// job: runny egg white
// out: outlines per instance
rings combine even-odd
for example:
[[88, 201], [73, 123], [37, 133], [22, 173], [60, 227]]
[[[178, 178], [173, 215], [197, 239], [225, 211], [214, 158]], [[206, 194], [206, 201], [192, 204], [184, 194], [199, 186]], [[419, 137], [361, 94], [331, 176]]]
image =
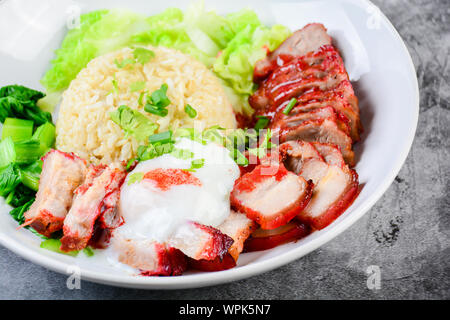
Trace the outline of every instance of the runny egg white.
[[[157, 158], [141, 162], [136, 167], [128, 176], [121, 189], [120, 202], [120, 211], [125, 223], [115, 231], [129, 239], [151, 239], [163, 243], [180, 226], [187, 221], [191, 221], [210, 226], [217, 227], [230, 215], [230, 205], [229, 196], [235, 181], [239, 176], [239, 168], [231, 157], [227, 149], [214, 143], [202, 144], [185, 138], [177, 141], [174, 148], [188, 150], [194, 154], [193, 158], [185, 159], [180, 159], [171, 154], [166, 154]], [[193, 172], [182, 170], [191, 168], [191, 161], [204, 159], [204, 165]], [[142, 180], [131, 183], [130, 178], [145, 175]]]

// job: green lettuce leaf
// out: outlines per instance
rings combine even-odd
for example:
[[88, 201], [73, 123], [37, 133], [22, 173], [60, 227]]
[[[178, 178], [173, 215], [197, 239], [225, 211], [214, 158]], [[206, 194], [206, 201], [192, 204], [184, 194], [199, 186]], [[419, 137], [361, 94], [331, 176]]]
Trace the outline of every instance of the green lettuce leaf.
[[51, 67], [42, 78], [41, 82], [48, 92], [53, 92], [65, 89], [76, 76], [82, 68], [86, 66], [88, 62], [97, 56], [110, 52], [130, 44], [130, 39], [132, 35], [141, 31], [147, 27], [142, 16], [138, 14], [125, 10], [113, 9], [115, 10], [100, 10], [81, 15], [80, 20], [80, 28], [77, 28], [69, 30], [60, 47], [55, 53], [56, 57], [51, 63]]

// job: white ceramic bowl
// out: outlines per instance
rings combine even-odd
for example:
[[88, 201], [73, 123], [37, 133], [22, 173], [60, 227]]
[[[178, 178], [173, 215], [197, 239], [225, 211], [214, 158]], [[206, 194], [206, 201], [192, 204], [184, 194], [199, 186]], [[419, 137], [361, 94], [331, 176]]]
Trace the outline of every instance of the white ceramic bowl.
[[[362, 187], [361, 193], [351, 207], [330, 226], [295, 243], [286, 244], [270, 250], [242, 254], [237, 267], [230, 270], [211, 273], [191, 273], [178, 277], [142, 277], [125, 275], [114, 268], [91, 264], [88, 260], [77, 261], [83, 279], [111, 285], [136, 288], [169, 289], [199, 287], [228, 282], [252, 276], [279, 267], [303, 256], [331, 240], [350, 226], [370, 209], [391, 184], [405, 160], [414, 138], [419, 113], [419, 97], [417, 79], [411, 58], [401, 38], [386, 17], [382, 14], [368, 0], [333, 0], [333, 4], [340, 6], [348, 18], [366, 50], [371, 70], [355, 83], [355, 89], [360, 100], [362, 119], [365, 130], [362, 140], [355, 147], [358, 163], [356, 167]], [[24, 61], [12, 57], [0, 42], [0, 86], [15, 83], [41, 89], [38, 81], [48, 67], [53, 54], [53, 50], [57, 48], [65, 32], [64, 20], [56, 16], [53, 22], [58, 26], [49, 37], [49, 43], [30, 56], [18, 56]], [[16, 230], [18, 224], [2, 208], [0, 214], [0, 244], [30, 261], [61, 273], [66, 273], [75, 262], [74, 258], [38, 248], [40, 240], [25, 230]], [[296, 7], [302, 1], [252, 1], [235, 0], [231, 1], [207, 1], [207, 8], [215, 8], [219, 12], [232, 12], [248, 6], [257, 11], [263, 21], [269, 24], [277, 22], [287, 25], [293, 29], [301, 28], [306, 20], [295, 18], [301, 15]], [[102, 8], [125, 7], [150, 15], [171, 6], [186, 8], [188, 1], [108, 1], [75, 1], [85, 11]], [[340, 30], [339, 23], [330, 28], [330, 33], [348, 32]], [[25, 13], [37, 11], [24, 6], [22, 10], [18, 0], [19, 9]], [[313, 19], [321, 19], [312, 14], [310, 22], [324, 22]], [[0, 1], [0, 16], [5, 3]], [[0, 26], [0, 31], [9, 26]], [[27, 38], [26, 33], [20, 37]]]

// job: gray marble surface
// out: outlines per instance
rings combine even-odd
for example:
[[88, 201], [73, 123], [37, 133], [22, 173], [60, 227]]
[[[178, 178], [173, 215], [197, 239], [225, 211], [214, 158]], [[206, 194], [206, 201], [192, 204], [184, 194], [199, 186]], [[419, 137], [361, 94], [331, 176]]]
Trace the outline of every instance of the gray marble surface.
[[[164, 291], [150, 291], [115, 288], [82, 281], [81, 290], [67, 290], [66, 285], [66, 276], [55, 273], [26, 261], [4, 248], [0, 247], [0, 299], [237, 299], [446, 299], [450, 298], [450, 63], [450, 0], [374, 0], [395, 26], [405, 41], [414, 61], [420, 86], [420, 117], [415, 141], [406, 163], [388, 191], [368, 213], [348, 230], [331, 242], [303, 258], [276, 270], [244, 280], [224, 285], [190, 290]], [[369, 265], [378, 265], [381, 269], [381, 289], [369, 290], [366, 284], [367, 279], [366, 270]]]

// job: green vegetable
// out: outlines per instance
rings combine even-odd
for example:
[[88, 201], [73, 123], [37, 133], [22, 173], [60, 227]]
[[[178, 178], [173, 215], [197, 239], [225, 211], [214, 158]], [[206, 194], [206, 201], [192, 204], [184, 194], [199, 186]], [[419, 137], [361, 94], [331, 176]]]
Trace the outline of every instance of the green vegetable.
[[55, 131], [55, 127], [52, 123], [48, 122], [38, 127], [32, 137], [33, 139], [38, 141], [42, 144], [43, 144], [49, 148], [51, 148], [54, 146], [56, 134]]
[[138, 82], [131, 83], [129, 88], [131, 92], [133, 92], [140, 91], [144, 89], [146, 85], [146, 82], [144, 81], [136, 81]]
[[139, 141], [144, 141], [157, 130], [158, 126], [152, 122], [139, 112], [128, 107], [129, 106], [122, 105], [115, 111], [110, 113], [111, 120], [120, 126], [125, 132], [126, 136], [131, 135], [135, 137]]
[[61, 243], [60, 239], [48, 239], [41, 242], [40, 247], [41, 248], [59, 253], [60, 253], [75, 257], [78, 255], [79, 251], [73, 251], [67, 252], [63, 251], [60, 249], [61, 245]]
[[215, 61], [213, 67], [214, 72], [220, 77], [225, 80], [236, 93], [240, 95], [244, 109], [244, 113], [251, 114], [252, 110], [246, 101], [251, 94], [255, 91], [255, 85], [253, 82], [253, 73], [254, 67], [257, 61], [263, 59], [267, 54], [267, 50], [271, 51], [275, 49], [288, 37], [290, 33], [288, 29], [280, 25], [275, 25], [270, 29], [260, 24], [256, 26], [256, 21], [253, 25], [249, 24], [233, 38]]
[[39, 185], [40, 176], [42, 169], [42, 162], [41, 160], [37, 160], [37, 161], [21, 169], [20, 170], [22, 178], [22, 183], [27, 187], [35, 191], [38, 191]]
[[107, 53], [131, 44], [131, 36], [147, 29], [147, 25], [144, 19], [141, 15], [125, 10], [114, 9], [109, 11], [105, 10], [94, 11], [80, 16], [80, 27], [69, 30], [66, 35], [60, 47], [55, 53], [55, 58], [51, 63], [51, 67], [42, 78], [41, 82], [48, 92], [61, 91], [68, 87], [69, 83], [73, 80], [80, 70], [86, 66], [88, 62], [97, 56]]
[[168, 112], [166, 108], [171, 102], [166, 93], [167, 93], [168, 85], [164, 83], [164, 84], [161, 85], [160, 89], [156, 90], [152, 93], [150, 97], [147, 98], [147, 103], [144, 108], [146, 112], [150, 113], [163, 117], [167, 116]]
[[172, 141], [172, 131], [169, 130], [164, 132], [151, 135], [148, 140], [150, 144], [160, 143], [163, 144], [168, 143]]
[[2, 128], [2, 139], [5, 139], [7, 137], [11, 137], [14, 142], [17, 141], [30, 139], [32, 135], [33, 131], [33, 121], [14, 118], [6, 118]]
[[144, 173], [142, 172], [138, 172], [131, 174], [128, 179], [128, 183], [126, 184], [130, 185], [134, 183], [142, 181], [143, 177], [144, 177]]
[[186, 104], [185, 109], [184, 109], [186, 113], [187, 113], [190, 118], [195, 118], [197, 115], [197, 111], [192, 107], [188, 104]]
[[139, 146], [138, 149], [138, 160], [141, 161], [149, 160], [163, 155], [169, 153], [171, 153], [174, 149], [174, 144], [172, 142], [163, 144], [158, 143], [154, 144], [150, 144], [147, 146]]
[[91, 247], [87, 247], [83, 249], [83, 253], [88, 257], [92, 257], [94, 255], [94, 251]]
[[10, 164], [6, 166], [1, 168], [0, 169], [0, 196], [6, 197], [5, 196], [7, 195], [12, 191], [18, 186], [22, 179], [21, 173], [20, 171], [15, 164]]
[[131, 65], [135, 63], [135, 60], [127, 58], [120, 61], [119, 62], [116, 58], [114, 61], [115, 65], [120, 69], [124, 68], [129, 65]]
[[262, 129], [266, 128], [270, 121], [270, 119], [268, 117], [264, 116], [257, 116], [256, 118], [258, 119], [254, 127], [255, 130], [258, 131]]
[[13, 191], [9, 193], [5, 200], [6, 203], [16, 208], [24, 205], [28, 202], [30, 201], [34, 202], [36, 192], [27, 187], [21, 183], [13, 190]]
[[203, 167], [205, 162], [205, 159], [201, 158], [202, 159], [196, 159], [191, 161], [191, 165], [189, 169], [183, 169], [186, 171], [195, 172], [197, 168], [198, 169], [199, 169]]
[[184, 160], [186, 160], [194, 157], [194, 153], [186, 149], [182, 149], [174, 148], [170, 154], [176, 158]]
[[24, 213], [28, 210], [34, 201], [34, 197], [32, 200], [30, 200], [24, 204], [11, 210], [9, 213], [13, 218], [13, 219], [17, 221], [20, 225], [24, 223], [25, 221]]
[[0, 167], [3, 167], [8, 165], [11, 163], [15, 162], [16, 158], [16, 154], [14, 146], [14, 143], [11, 137], [7, 137], [0, 142]]
[[19, 164], [28, 164], [33, 162], [39, 159], [44, 151], [48, 148], [42, 147], [40, 142], [36, 140], [30, 139], [30, 140], [15, 142], [14, 144], [14, 148], [16, 155], [15, 162]]
[[38, 91], [17, 85], [10, 85], [0, 88], [0, 122], [4, 122], [7, 117], [33, 120], [36, 125], [39, 125], [52, 120], [51, 114], [40, 109], [37, 105], [37, 101], [45, 95]]
[[288, 115], [297, 102], [297, 99], [296, 98], [292, 98], [289, 102], [288, 104], [283, 111], [283, 114]]
[[137, 62], [143, 65], [155, 57], [155, 53], [151, 50], [145, 48], [139, 47], [137, 48], [135, 48], [133, 52], [133, 55]]

